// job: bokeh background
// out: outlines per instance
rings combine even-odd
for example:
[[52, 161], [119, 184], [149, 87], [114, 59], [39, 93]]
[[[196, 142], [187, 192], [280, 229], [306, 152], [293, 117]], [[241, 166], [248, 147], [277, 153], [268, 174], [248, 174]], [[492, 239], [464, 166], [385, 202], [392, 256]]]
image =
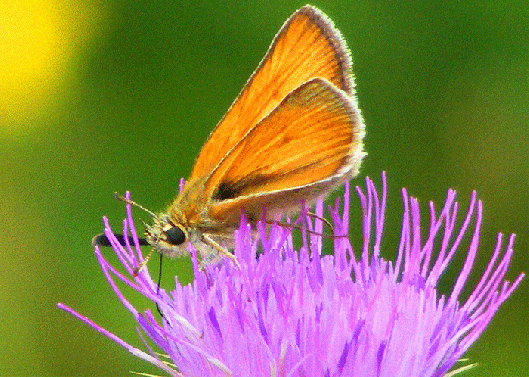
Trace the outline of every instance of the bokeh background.
[[[177, 1], [3, 0], [0, 4], [0, 366], [0, 376], [106, 376], [129, 375], [129, 370], [156, 374], [156, 370], [57, 308], [56, 302], [64, 302], [135, 345], [141, 346], [130, 315], [121, 307], [98, 267], [90, 242], [92, 236], [102, 231], [101, 217], [106, 214], [116, 228], [122, 223], [123, 205], [113, 199], [112, 192], [130, 190], [136, 200], [154, 211], [162, 210], [175, 195], [179, 178], [188, 175], [198, 150], [261, 59], [275, 33], [290, 14], [305, 3], [297, 1]], [[529, 30], [529, 8], [526, 1], [318, 1], [312, 2], [330, 16], [342, 33], [353, 53], [359, 99], [367, 126], [366, 147], [369, 153], [361, 173], [380, 181], [380, 171], [387, 171], [390, 191], [384, 255], [391, 258], [398, 235], [401, 212], [400, 187], [405, 187], [427, 208], [428, 199], [442, 205], [448, 187], [455, 188], [464, 207], [473, 189], [477, 191], [485, 206], [479, 265], [472, 281], [477, 279], [493, 249], [497, 232], [517, 233], [516, 250], [508, 278], [512, 280], [522, 271], [529, 272]], [[502, 307], [487, 330], [466, 356], [480, 365], [466, 376], [529, 376], [529, 284], [527, 280]], [[164, 262], [164, 285], [171, 286], [171, 274], [188, 281], [189, 260]], [[459, 255], [446, 278], [446, 293], [465, 255]], [[156, 260], [148, 267], [156, 274]], [[138, 218], [149, 218], [137, 211]]]

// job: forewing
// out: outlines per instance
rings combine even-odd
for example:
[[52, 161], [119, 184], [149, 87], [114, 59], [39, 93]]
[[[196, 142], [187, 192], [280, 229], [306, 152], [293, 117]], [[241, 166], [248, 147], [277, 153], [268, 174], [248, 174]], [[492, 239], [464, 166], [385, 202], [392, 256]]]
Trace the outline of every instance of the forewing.
[[292, 91], [310, 79], [317, 77], [325, 79], [352, 96], [353, 92], [353, 81], [351, 75], [351, 60], [344, 41], [329, 19], [313, 7], [305, 6], [292, 15], [285, 23], [277, 34], [264, 58], [226, 114], [209, 137], [198, 156], [189, 179], [190, 182], [210, 173], [229, 150], [267, 115]]
[[357, 173], [363, 155], [362, 142], [364, 131], [362, 121], [355, 102], [348, 94], [337, 88], [328, 81], [317, 78], [308, 81], [290, 94], [265, 118], [242, 139], [222, 161], [204, 184], [205, 195], [213, 199], [209, 215], [214, 220], [224, 222], [238, 217], [243, 207], [252, 217], [265, 204], [271, 213], [278, 211], [289, 211], [291, 207], [298, 206], [301, 199], [312, 200], [317, 196], [332, 189], [335, 185]]

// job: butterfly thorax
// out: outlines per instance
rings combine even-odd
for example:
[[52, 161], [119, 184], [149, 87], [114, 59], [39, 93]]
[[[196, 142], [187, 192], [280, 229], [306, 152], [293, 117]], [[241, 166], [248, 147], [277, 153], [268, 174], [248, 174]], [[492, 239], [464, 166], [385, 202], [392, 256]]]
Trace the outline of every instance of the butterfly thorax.
[[166, 212], [162, 213], [155, 217], [152, 226], [146, 226], [146, 240], [155, 250], [170, 257], [177, 257], [188, 254], [188, 241], [204, 255], [203, 237], [205, 236], [218, 242], [222, 243], [233, 230], [233, 226], [220, 223], [207, 216], [211, 206], [211, 198], [208, 199], [200, 182], [194, 181], [189, 181], [182, 191], [168, 208]]

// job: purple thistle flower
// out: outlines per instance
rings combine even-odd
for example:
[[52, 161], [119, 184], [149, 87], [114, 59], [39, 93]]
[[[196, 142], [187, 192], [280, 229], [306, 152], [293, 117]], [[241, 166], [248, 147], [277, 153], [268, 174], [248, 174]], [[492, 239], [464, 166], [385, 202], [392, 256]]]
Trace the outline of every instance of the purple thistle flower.
[[[461, 302], [460, 295], [470, 273], [477, 253], [482, 214], [482, 204], [473, 192], [468, 212], [461, 226], [456, 229], [458, 207], [453, 190], [449, 190], [445, 204], [440, 213], [430, 203], [430, 229], [426, 240], [421, 239], [419, 203], [403, 189], [404, 209], [402, 233], [396, 261], [386, 261], [379, 256], [385, 216], [386, 184], [383, 175], [383, 192], [380, 198], [371, 180], [367, 179], [366, 193], [357, 187], [363, 213], [363, 247], [359, 258], [355, 257], [347, 237], [334, 237], [334, 255], [322, 255], [322, 222], [313, 216], [301, 215], [303, 245], [294, 251], [291, 229], [277, 225], [256, 224], [260, 240], [256, 241], [244, 216], [235, 237], [235, 253], [241, 266], [238, 270], [231, 262], [206, 266], [205, 271], [199, 271], [196, 253], [190, 245], [196, 280], [184, 287], [176, 281], [176, 288], [169, 293], [157, 286], [145, 268], [133, 279], [133, 270], [143, 261], [129, 205], [123, 231], [133, 237], [134, 245], [121, 246], [104, 218], [105, 233], [127, 271], [127, 277], [119, 272], [104, 259], [97, 246], [95, 251], [106, 277], [121, 301], [137, 320], [139, 326], [172, 362], [167, 364], [146, 344], [147, 352], [133, 347], [63, 304], [59, 306], [104, 334], [137, 356], [152, 363], [172, 376], [301, 376], [305, 377], [338, 376], [445, 376], [483, 331], [498, 308], [522, 281], [523, 273], [511, 284], [504, 279], [513, 251], [514, 234], [509, 238], [506, 249], [502, 248], [503, 236], [499, 234], [496, 248], [480, 281], [466, 300]], [[438, 294], [436, 285], [468, 231], [471, 239], [461, 271], [449, 296]], [[139, 311], [125, 298], [115, 282], [116, 278], [155, 302], [163, 313], [163, 319], [156, 319], [151, 310]], [[346, 183], [343, 210], [337, 201], [329, 210], [336, 236], [347, 234], [349, 229], [349, 188]], [[323, 216], [323, 203], [316, 203], [316, 216]], [[263, 249], [258, 254], [258, 243]]]

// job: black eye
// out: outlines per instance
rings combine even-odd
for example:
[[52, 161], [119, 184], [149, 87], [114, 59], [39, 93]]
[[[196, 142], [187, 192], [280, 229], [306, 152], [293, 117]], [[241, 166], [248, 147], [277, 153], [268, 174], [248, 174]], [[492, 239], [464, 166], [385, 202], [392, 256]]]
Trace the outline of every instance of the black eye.
[[165, 233], [167, 238], [167, 242], [171, 244], [176, 246], [181, 244], [185, 242], [186, 238], [185, 234], [182, 229], [176, 226], [173, 227], [165, 231]]

